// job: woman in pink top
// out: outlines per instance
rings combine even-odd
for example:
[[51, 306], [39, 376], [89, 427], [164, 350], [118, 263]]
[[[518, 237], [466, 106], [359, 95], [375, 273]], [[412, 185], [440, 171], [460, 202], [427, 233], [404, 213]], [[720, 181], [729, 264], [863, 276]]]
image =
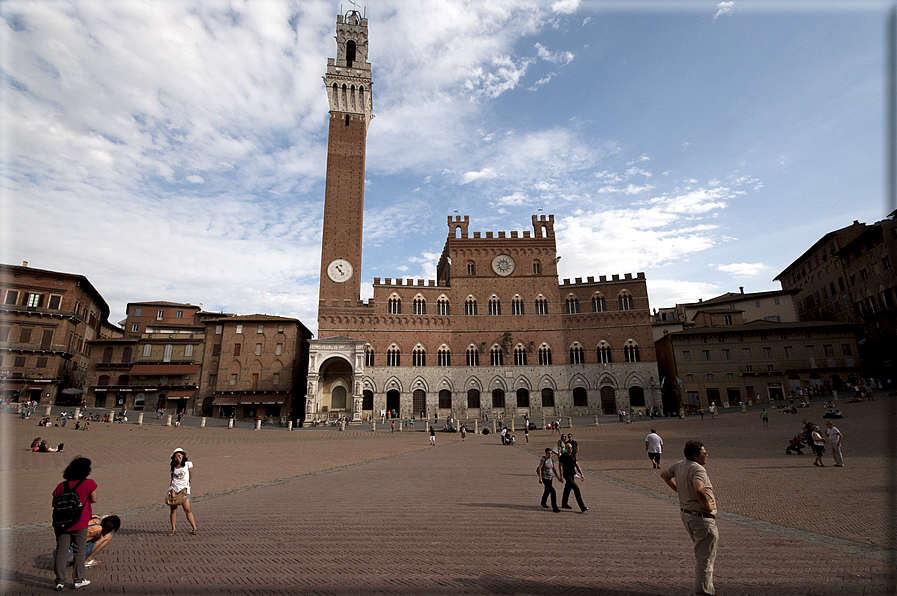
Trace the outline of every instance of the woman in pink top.
[[73, 580], [75, 589], [89, 585], [91, 581], [84, 579], [85, 559], [85, 548], [88, 529], [92, 515], [92, 504], [97, 502], [97, 484], [87, 477], [91, 474], [91, 460], [78, 456], [68, 465], [63, 474], [65, 481], [59, 484], [53, 492], [53, 504], [55, 508], [57, 499], [66, 492], [76, 492], [82, 506], [78, 521], [68, 528], [54, 528], [57, 544], [54, 567], [56, 579], [55, 591], [61, 591], [64, 587], [64, 579], [68, 550], [71, 545], [73, 556]]

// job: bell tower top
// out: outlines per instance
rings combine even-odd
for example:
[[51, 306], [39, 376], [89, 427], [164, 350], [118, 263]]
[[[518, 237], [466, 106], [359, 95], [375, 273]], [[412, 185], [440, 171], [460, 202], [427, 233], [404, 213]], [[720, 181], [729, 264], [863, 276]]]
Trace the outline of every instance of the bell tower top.
[[331, 112], [363, 115], [365, 124], [369, 125], [372, 113], [371, 68], [368, 58], [368, 21], [354, 8], [343, 15], [337, 15], [336, 32], [337, 51], [336, 58], [328, 59], [327, 71], [324, 77]]

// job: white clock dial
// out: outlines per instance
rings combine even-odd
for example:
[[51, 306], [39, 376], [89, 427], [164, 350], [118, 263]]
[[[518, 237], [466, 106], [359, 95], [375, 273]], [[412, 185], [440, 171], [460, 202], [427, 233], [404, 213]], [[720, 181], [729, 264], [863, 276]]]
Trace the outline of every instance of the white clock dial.
[[352, 277], [353, 273], [353, 267], [346, 259], [335, 259], [328, 265], [327, 270], [328, 277], [333, 281], [337, 283], [344, 283]]
[[493, 271], [499, 275], [504, 276], [510, 275], [515, 270], [515, 261], [508, 255], [500, 255], [493, 258], [492, 265]]

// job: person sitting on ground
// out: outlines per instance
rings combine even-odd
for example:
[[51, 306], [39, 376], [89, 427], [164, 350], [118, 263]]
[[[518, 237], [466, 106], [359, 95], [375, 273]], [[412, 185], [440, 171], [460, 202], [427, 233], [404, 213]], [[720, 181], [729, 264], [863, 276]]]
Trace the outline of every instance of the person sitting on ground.
[[61, 443], [55, 448], [51, 447], [47, 442], [47, 441], [38, 437], [32, 443], [30, 449], [33, 452], [61, 452], [63, 449], [65, 443]]
[[[85, 550], [85, 568], [101, 562], [95, 559], [96, 555], [106, 547], [111, 541], [115, 533], [120, 529], [121, 524], [119, 516], [113, 514], [105, 517], [95, 515], [91, 518], [90, 523], [87, 529], [87, 540]], [[68, 552], [67, 561], [67, 565], [73, 564], [73, 552], [70, 545]]]

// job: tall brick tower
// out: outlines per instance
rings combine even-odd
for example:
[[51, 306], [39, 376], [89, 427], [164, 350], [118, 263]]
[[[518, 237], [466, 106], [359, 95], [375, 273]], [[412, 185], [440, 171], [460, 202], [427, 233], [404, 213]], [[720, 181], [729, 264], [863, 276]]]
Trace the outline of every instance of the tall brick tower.
[[[328, 147], [319, 298], [319, 317], [329, 309], [355, 307], [360, 297], [366, 134], [372, 115], [371, 66], [368, 61], [368, 21], [355, 9], [337, 17], [336, 31], [337, 57], [328, 59], [327, 73], [324, 77], [330, 108], [329, 139]], [[319, 337], [324, 336], [319, 327]]]

